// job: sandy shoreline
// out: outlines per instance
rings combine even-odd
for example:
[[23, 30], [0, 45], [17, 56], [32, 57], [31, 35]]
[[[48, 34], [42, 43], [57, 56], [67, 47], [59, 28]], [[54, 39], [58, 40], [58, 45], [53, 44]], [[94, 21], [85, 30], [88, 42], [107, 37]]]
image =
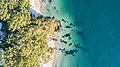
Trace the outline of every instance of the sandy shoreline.
[[[56, 53], [57, 52], [58, 48], [57, 50], [58, 44], [57, 46], [58, 42], [52, 39], [58, 39], [59, 36], [57, 34], [59, 33], [57, 32], [56, 31], [54, 36], [49, 36], [48, 34], [47, 38], [48, 46], [54, 49], [56, 49]], [[57, 56], [57, 53], [54, 54], [51, 56], [52, 60], [46, 64], [42, 64], [44, 65], [41, 67], [56, 67], [57, 59], [56, 60]], [[49, 39], [50, 39], [50, 40], [49, 41]]]
[[[31, 5], [30, 9], [31, 7], [33, 10], [37, 12], [36, 14], [34, 11], [34, 13], [36, 17], [40, 15], [47, 16], [47, 14], [45, 14], [44, 9], [46, 8], [44, 0], [29, 0], [29, 1]], [[57, 60], [56, 57], [57, 59], [57, 54], [55, 52], [55, 54], [51, 56], [52, 60], [45, 64], [41, 64], [41, 67], [56, 67]], [[48, 40], [47, 39], [48, 45], [48, 46], [54, 49], [56, 49], [57, 52], [57, 46], [58, 48], [57, 44], [59, 44], [54, 40], [51, 39], [54, 38], [58, 38], [58, 35], [54, 36], [56, 37], [51, 36], [47, 36]], [[56, 32], [55, 33], [56, 35]], [[58, 33], [57, 32], [57, 34], [58, 34]], [[49, 39], [50, 39], [50, 40], [49, 41]]]
[[29, 1], [31, 5], [31, 7], [29, 8], [31, 8], [38, 13], [44, 16], [49, 16], [45, 11], [47, 8], [46, 2], [43, 1], [45, 0], [29, 0]]

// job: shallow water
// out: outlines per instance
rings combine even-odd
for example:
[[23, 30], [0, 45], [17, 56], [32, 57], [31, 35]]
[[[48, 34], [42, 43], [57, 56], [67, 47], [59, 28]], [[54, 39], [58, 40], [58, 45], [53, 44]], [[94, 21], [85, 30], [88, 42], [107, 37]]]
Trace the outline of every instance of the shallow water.
[[[47, 9], [51, 10], [47, 13], [50, 13], [48, 14], [54, 16], [58, 19], [61, 20], [62, 28], [63, 29], [61, 33], [60, 34], [61, 38], [59, 39], [61, 39], [67, 42], [67, 43], [60, 42], [59, 46], [61, 46], [58, 48], [62, 49], [66, 49], [62, 51], [64, 52], [60, 51], [59, 50], [58, 55], [59, 59], [58, 57], [57, 67], [80, 67], [78, 66], [82, 67], [86, 67], [90, 66], [90, 63], [88, 59], [89, 59], [87, 51], [82, 40], [81, 34], [82, 34], [81, 32], [82, 28], [79, 23], [76, 22], [79, 22], [79, 18], [78, 20], [79, 17], [76, 18], [76, 9], [75, 11], [73, 3], [69, 0], [53, 0], [53, 2], [49, 4], [49, 8]], [[73, 54], [65, 54], [65, 51], [67, 51], [71, 52], [75, 50], [77, 52]], [[71, 39], [68, 38], [70, 37], [61, 37], [67, 34], [70, 34]], [[66, 26], [70, 27], [71, 28], [66, 28]], [[71, 42], [72, 44], [69, 47], [69, 45]], [[78, 47], [74, 46], [77, 45], [78, 45]], [[56, 7], [56, 9], [53, 8]], [[72, 25], [69, 24], [73, 23], [72, 24]]]
[[[60, 48], [65, 48], [65, 50], [71, 50], [75, 49], [78, 50], [77, 54], [74, 55], [76, 56], [69, 55], [65, 56], [62, 52], [58, 52], [58, 57], [59, 55], [57, 67], [120, 67], [120, 49], [119, 51], [120, 45], [120, 29], [119, 31], [120, 25], [120, 18], [119, 20], [120, 14], [120, 1], [118, 0], [108, 0], [110, 1], [104, 0], [53, 0], [53, 1], [49, 7], [49, 8], [51, 12], [47, 12], [51, 15], [54, 16], [58, 19], [60, 20], [63, 19], [69, 22], [65, 22], [61, 21], [62, 26], [63, 30], [61, 33], [61, 39], [62, 39], [68, 42], [66, 43], [68, 44], [60, 43]], [[62, 35], [66, 34], [69, 33], [71, 34], [71, 40], [69, 40], [66, 38], [62, 38]], [[65, 26], [69, 26], [70, 23], [72, 23], [76, 25], [71, 28], [65, 28]], [[80, 44], [81, 49], [74, 46], [76, 44]], [[73, 44], [71, 46], [67, 46], [71, 43]], [[56, 10], [52, 8], [55, 6], [56, 8]]]

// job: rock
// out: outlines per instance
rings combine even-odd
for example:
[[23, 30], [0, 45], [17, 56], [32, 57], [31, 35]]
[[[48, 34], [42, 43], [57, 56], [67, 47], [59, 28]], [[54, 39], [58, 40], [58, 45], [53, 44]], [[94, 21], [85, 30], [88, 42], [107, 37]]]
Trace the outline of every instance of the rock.
[[71, 40], [71, 37], [69, 37], [68, 40]]
[[67, 41], [65, 41], [61, 39], [60, 38], [60, 42], [62, 42], [66, 44], [67, 44]]
[[64, 27], [68, 28], [72, 28], [73, 27], [67, 26]]
[[64, 37], [69, 37], [71, 35], [69, 34], [65, 34]]
[[71, 43], [68, 45], [71, 46], [73, 44]]
[[66, 22], [64, 19], [61, 19], [61, 21]]
[[53, 8], [56, 9], [56, 7]]

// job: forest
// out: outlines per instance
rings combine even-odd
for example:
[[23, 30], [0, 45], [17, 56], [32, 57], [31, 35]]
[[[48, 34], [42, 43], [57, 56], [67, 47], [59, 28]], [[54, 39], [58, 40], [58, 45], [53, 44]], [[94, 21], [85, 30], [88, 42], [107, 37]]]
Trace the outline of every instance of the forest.
[[52, 36], [53, 36], [56, 28], [59, 27], [59, 20], [54, 19], [56, 18], [50, 18], [52, 17], [47, 18], [43, 16], [42, 16], [35, 18], [33, 14], [30, 11], [30, 5], [28, 0], [0, 0], [0, 20], [2, 23], [3, 24], [2, 31], [6, 32], [6, 36], [5, 39], [0, 46], [1, 46], [2, 50], [3, 49], [1, 53], [1, 62], [3, 67], [40, 67], [41, 62], [42, 63], [46, 63], [51, 60], [51, 58], [50, 56], [54, 54], [55, 50], [50, 48], [47, 44], [46, 37], [48, 34]]

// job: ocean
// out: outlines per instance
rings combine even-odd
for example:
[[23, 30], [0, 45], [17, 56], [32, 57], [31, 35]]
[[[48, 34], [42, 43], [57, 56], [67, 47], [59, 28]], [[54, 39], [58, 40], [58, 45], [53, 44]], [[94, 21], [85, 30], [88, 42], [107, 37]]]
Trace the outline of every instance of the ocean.
[[89, 1], [86, 3], [88, 3], [84, 19], [84, 20], [83, 37], [85, 42], [84, 43], [88, 46], [89, 50], [89, 52], [91, 57], [90, 61], [91, 60], [92, 67], [120, 67], [120, 34], [119, 36], [120, 32], [120, 17], [119, 19], [120, 15], [120, 3], [119, 5], [120, 0], [90, 0], [91, 1], [89, 5]]
[[52, 0], [52, 2], [50, 3], [48, 3], [48, 7], [49, 11], [48, 10], [49, 15], [53, 16], [61, 21], [61, 22], [62, 28], [61, 26], [60, 40], [58, 56], [58, 61], [56, 66], [59, 67], [120, 67], [120, 26], [120, 3], [119, 5], [120, 1], [118, 0]]

